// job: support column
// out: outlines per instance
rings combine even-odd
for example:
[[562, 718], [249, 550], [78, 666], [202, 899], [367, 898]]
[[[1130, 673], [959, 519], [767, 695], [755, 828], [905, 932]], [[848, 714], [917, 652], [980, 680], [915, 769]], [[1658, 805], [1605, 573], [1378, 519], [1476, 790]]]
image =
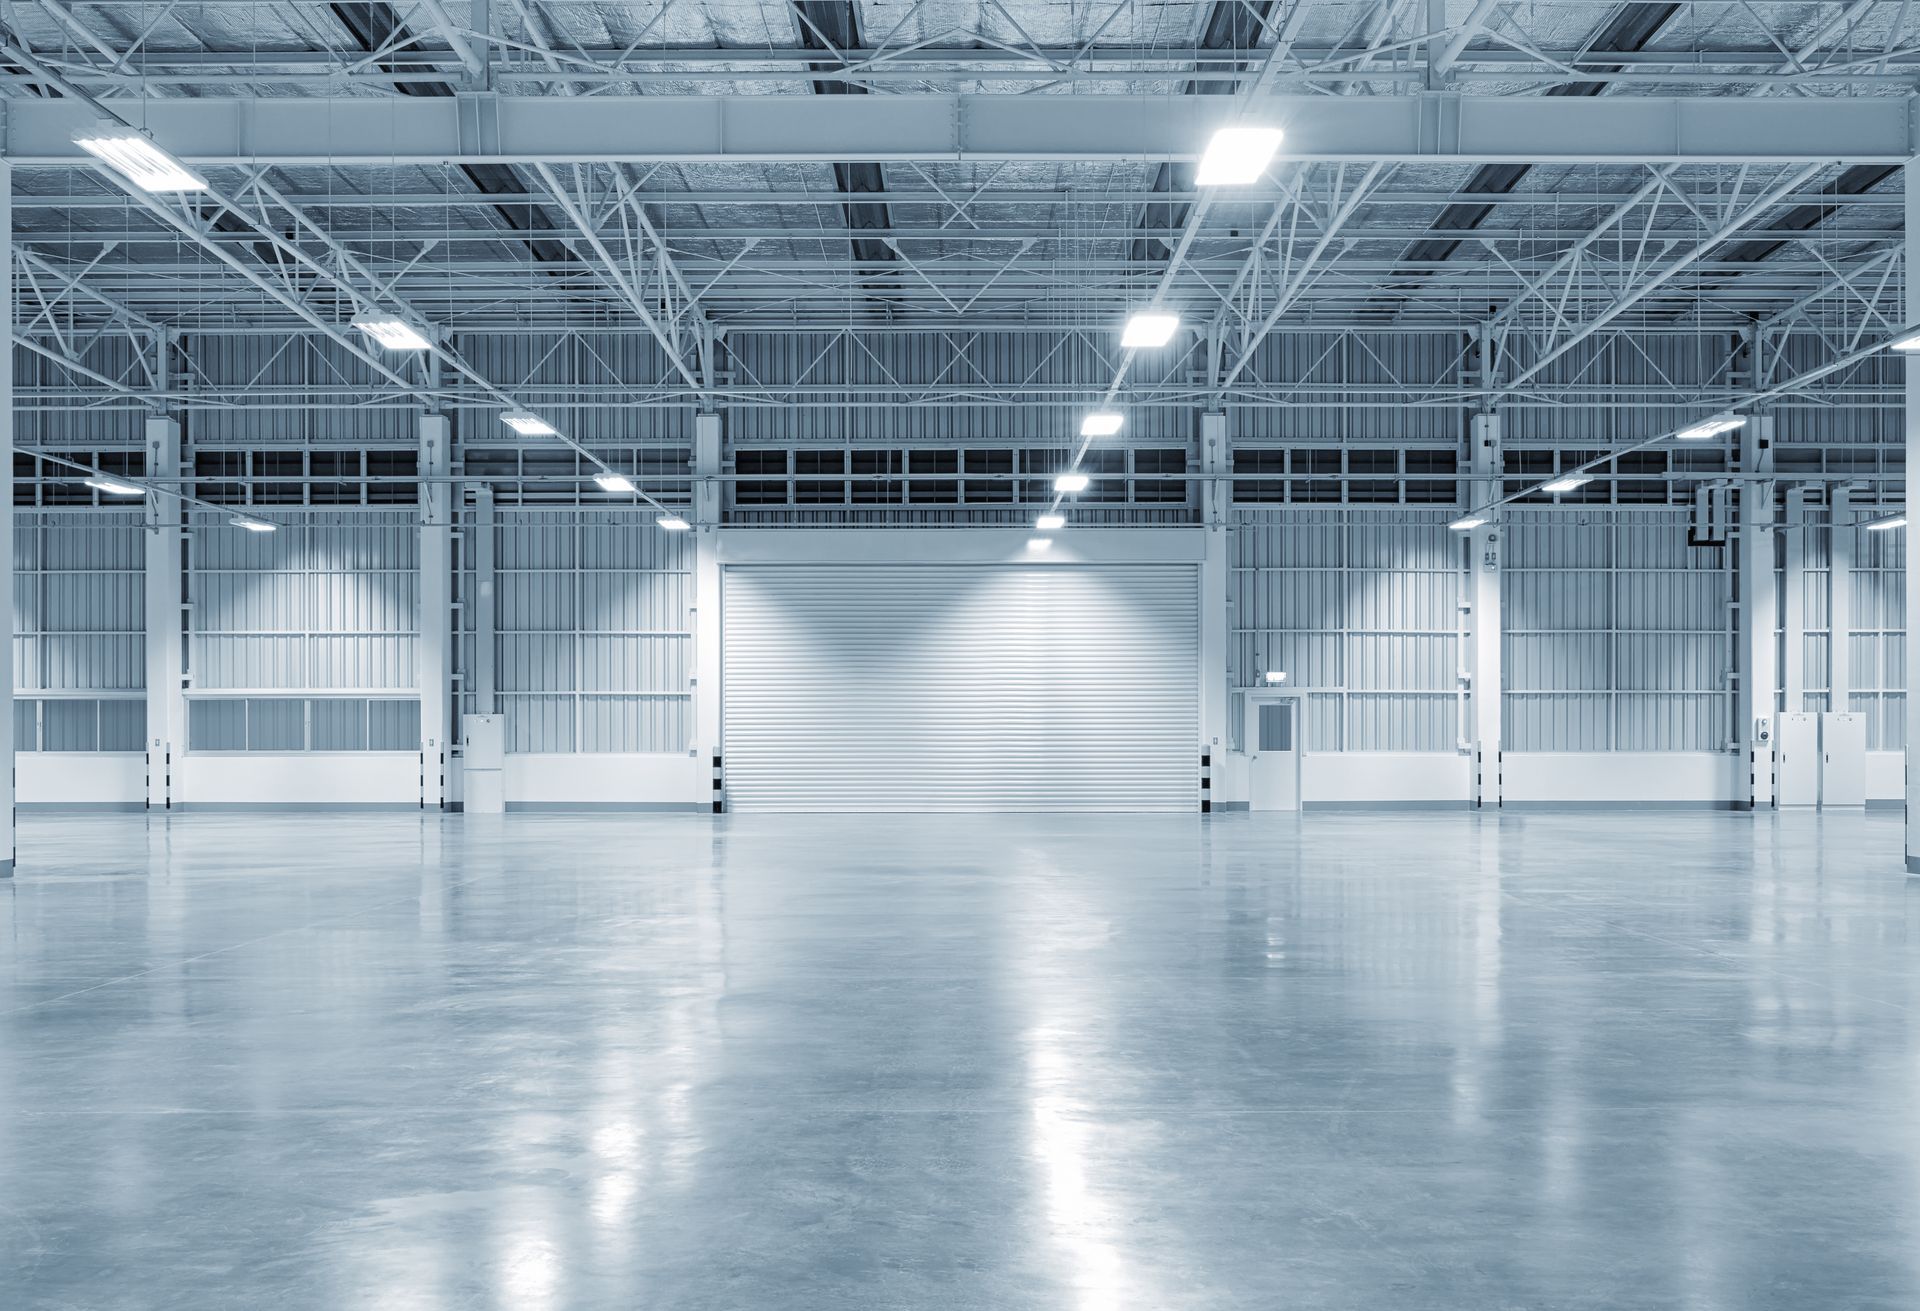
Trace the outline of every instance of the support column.
[[[1502, 559], [1503, 525], [1496, 512], [1488, 523], [1468, 533], [1470, 554], [1467, 604], [1469, 629], [1468, 672], [1472, 735], [1472, 800], [1477, 808], [1494, 808], [1502, 805], [1503, 675]], [[1469, 494], [1463, 504], [1489, 503], [1501, 494], [1503, 419], [1496, 413], [1472, 418]]]
[[1782, 641], [1781, 645], [1783, 712], [1798, 713], [1805, 709], [1805, 568], [1809, 490], [1797, 486], [1786, 493], [1786, 530], [1784, 540]]
[[1226, 414], [1202, 414], [1200, 424], [1201, 507], [1205, 545], [1200, 582], [1200, 752], [1203, 758], [1202, 776], [1210, 784], [1202, 793], [1203, 810], [1212, 810], [1214, 799], [1224, 799], [1223, 778], [1229, 731], [1230, 697], [1228, 674], [1230, 572], [1232, 559], [1231, 486], [1231, 444]]
[[[186, 739], [186, 706], [184, 694], [184, 540], [183, 503], [172, 496], [146, 497], [145, 556], [146, 807], [167, 810], [180, 793], [175, 784], [184, 766]], [[180, 423], [170, 417], [149, 417], [144, 425], [146, 472], [161, 483], [179, 477], [183, 466]]]
[[1851, 653], [1853, 576], [1859, 529], [1855, 527], [1851, 488], [1835, 488], [1832, 499], [1828, 585], [1829, 651], [1828, 661], [1830, 694], [1827, 709], [1832, 712], [1851, 711]]
[[447, 798], [447, 762], [449, 739], [452, 598], [451, 593], [452, 506], [450, 421], [446, 416], [428, 414], [418, 420], [420, 493], [418, 636], [415, 675], [420, 699], [421, 754], [421, 804], [424, 809], [443, 809]]
[[[1775, 482], [1769, 478], [1755, 478], [1740, 482], [1735, 564], [1739, 600], [1736, 618], [1735, 749], [1747, 768], [1746, 802], [1751, 809], [1773, 807], [1775, 691], [1779, 684], [1776, 636], [1778, 612], [1774, 570], [1776, 549]], [[1741, 431], [1740, 469], [1747, 474], [1772, 473], [1772, 416], [1755, 416]]]
[[472, 523], [472, 557], [475, 580], [474, 611], [469, 624], [473, 643], [473, 714], [490, 715], [497, 713], [497, 530], [494, 489], [484, 485], [476, 491]]
[[719, 554], [723, 444], [722, 419], [718, 414], [700, 414], [695, 417], [693, 460], [694, 590], [693, 623], [694, 669], [693, 694], [694, 728], [693, 755], [710, 766], [716, 783], [712, 802], [716, 812], [724, 808], [721, 687], [721, 570]]
[[[1920, 645], [1911, 632], [1905, 646], [1905, 822], [1904, 857], [1908, 873], [1920, 873], [1920, 830], [1915, 827], [1920, 815], [1920, 774], [1914, 769], [1914, 751], [1920, 747]], [[1904, 321], [1910, 324], [1920, 319], [1920, 236], [1920, 160], [1903, 165], [1904, 199]], [[1905, 355], [1904, 430], [1904, 503], [1910, 513], [1920, 506], [1920, 354]], [[1910, 630], [1920, 625], [1920, 528], [1903, 529], [1906, 613]]]
[[[0, 878], [11, 877], [15, 864], [15, 768], [13, 640], [14, 514], [13, 470], [14, 424], [14, 384], [13, 351], [10, 345], [0, 352], [0, 456], [0, 537], [0, 580], [6, 580], [6, 591], [0, 594], [0, 690], [7, 700], [0, 708]], [[15, 317], [14, 307], [11, 164], [0, 158], [0, 231], [5, 240], [0, 287], [9, 316], [9, 344]]]

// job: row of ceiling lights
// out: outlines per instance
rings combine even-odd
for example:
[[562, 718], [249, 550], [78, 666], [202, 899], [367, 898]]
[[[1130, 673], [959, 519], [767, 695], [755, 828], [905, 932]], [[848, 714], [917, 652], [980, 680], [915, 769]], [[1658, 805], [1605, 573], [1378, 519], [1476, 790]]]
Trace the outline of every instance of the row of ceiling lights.
[[[76, 144], [147, 192], [190, 192], [208, 189], [206, 179], [173, 157], [139, 130], [110, 120], [75, 135]], [[1280, 129], [1260, 126], [1230, 126], [1215, 131], [1195, 173], [1197, 187], [1248, 185], [1261, 179], [1282, 142]], [[352, 325], [387, 350], [423, 351], [433, 347], [426, 328], [396, 315], [369, 313], [355, 317]], [[1126, 350], [1158, 349], [1170, 343], [1180, 326], [1180, 315], [1155, 306], [1131, 314], [1122, 331], [1121, 344]], [[1672, 433], [1679, 441], [1706, 440], [1743, 427], [1748, 417], [1726, 413]], [[1123, 412], [1101, 408], [1083, 415], [1079, 434], [1088, 440], [1116, 436], [1125, 424]], [[1615, 457], [1609, 455], [1539, 485], [1534, 490], [1555, 496], [1573, 492], [1593, 479], [1587, 471]], [[502, 420], [517, 433], [528, 436], [557, 436], [555, 426], [529, 410], [517, 409], [502, 414]], [[592, 480], [608, 493], [632, 493], [637, 490], [630, 478], [603, 468]], [[1088, 489], [1090, 477], [1073, 469], [1054, 479], [1055, 492], [1068, 496]], [[108, 479], [89, 479], [87, 484], [109, 495], [144, 495], [144, 488]], [[1489, 524], [1491, 511], [1470, 513], [1448, 525], [1454, 531], [1471, 531]], [[1043, 533], [1065, 528], [1065, 515], [1051, 510], [1037, 517], [1034, 528]], [[250, 531], [272, 532], [275, 524], [240, 515], [229, 522]], [[1920, 333], [1891, 342], [1891, 350], [1920, 354]], [[1866, 525], [1871, 532], [1904, 527], [1904, 515], [1894, 515]], [[655, 521], [663, 529], [680, 532], [690, 527], [682, 517], [664, 514]], [[1050, 538], [1034, 537], [1028, 548], [1042, 552], [1052, 545]]]

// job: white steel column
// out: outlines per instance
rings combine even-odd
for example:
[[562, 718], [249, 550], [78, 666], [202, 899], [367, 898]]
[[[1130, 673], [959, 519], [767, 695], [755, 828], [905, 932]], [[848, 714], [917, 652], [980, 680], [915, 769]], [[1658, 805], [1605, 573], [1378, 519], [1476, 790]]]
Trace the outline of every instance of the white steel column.
[[[1914, 769], [1914, 751], [1920, 747], [1920, 641], [1911, 640], [1911, 632], [1905, 646], [1905, 830], [1904, 851], [1907, 871], [1920, 874], [1920, 830], [1916, 830], [1916, 815], [1920, 810], [1920, 776]], [[1904, 320], [1910, 324], [1920, 317], [1920, 236], [1920, 160], [1903, 165], [1904, 196]], [[1920, 503], [1920, 354], [1905, 355], [1904, 438], [1905, 504], [1910, 514]], [[1920, 528], [1903, 529], [1905, 574], [1906, 615], [1911, 629], [1920, 617]]]
[[428, 414], [419, 418], [420, 523], [418, 560], [419, 584], [416, 678], [419, 692], [422, 764], [422, 807], [440, 810], [446, 801], [452, 607], [451, 586], [452, 505], [450, 421], [445, 416]]
[[[1473, 803], [1480, 807], [1498, 807], [1502, 802], [1503, 679], [1502, 556], [1503, 526], [1496, 511], [1487, 524], [1468, 533], [1470, 554], [1468, 606], [1469, 638], [1468, 666], [1473, 750]], [[1491, 502], [1501, 495], [1502, 447], [1502, 419], [1495, 413], [1472, 418], [1470, 471], [1474, 477], [1469, 495], [1461, 500], [1463, 505]]]
[[[15, 774], [13, 646], [14, 508], [13, 499], [14, 391], [13, 351], [10, 346], [0, 353], [0, 440], [0, 501], [0, 579], [6, 580], [6, 590], [0, 593], [0, 687], [6, 699], [0, 714], [0, 878], [12, 876], [15, 862]], [[9, 343], [15, 318], [14, 308], [11, 164], [0, 158], [0, 234], [4, 234], [5, 246], [0, 285], [9, 317]]]
[[1827, 709], [1832, 712], [1851, 711], [1852, 579], [1859, 530], [1855, 527], [1850, 488], [1834, 489], [1831, 502], [1830, 555], [1828, 580], [1829, 640], [1829, 679], [1830, 693]]
[[[1752, 808], [1771, 807], [1774, 802], [1773, 783], [1775, 690], [1779, 683], [1776, 638], [1778, 612], [1775, 577], [1775, 481], [1758, 478], [1740, 483], [1735, 565], [1740, 596], [1736, 622], [1735, 743], [1737, 752], [1746, 757], [1750, 782], [1746, 799]], [[1756, 415], [1741, 431], [1740, 467], [1743, 472], [1764, 474], [1772, 471], [1772, 417]]]
[[[168, 496], [146, 497], [145, 574], [146, 758], [146, 807], [169, 809], [177, 794], [176, 779], [183, 768], [186, 742], [186, 708], [184, 689], [183, 502]], [[162, 483], [181, 476], [181, 425], [174, 419], [157, 416], [144, 421], [146, 474]]]
[[469, 625], [473, 643], [473, 703], [471, 714], [490, 715], [497, 713], [497, 528], [495, 512], [495, 494], [491, 486], [483, 486], [476, 491], [472, 522], [471, 556], [474, 572], [474, 609]]
[[1805, 708], [1805, 564], [1808, 527], [1808, 489], [1797, 487], [1788, 491], [1786, 497], [1786, 530], [1784, 539], [1783, 612], [1781, 654], [1782, 666], [1783, 712], [1799, 713]]
[[[721, 575], [717, 535], [720, 530], [723, 439], [721, 416], [713, 414], [696, 415], [693, 454], [694, 593], [693, 616], [694, 676], [692, 689], [694, 714], [694, 756], [710, 764], [722, 756]], [[724, 791], [714, 790], [714, 803], [724, 802]]]
[[1201, 497], [1205, 542], [1200, 582], [1200, 750], [1208, 759], [1202, 775], [1211, 781], [1203, 800], [1220, 797], [1228, 738], [1230, 690], [1227, 683], [1227, 656], [1229, 636], [1228, 602], [1232, 547], [1230, 456], [1230, 440], [1226, 414], [1202, 414], [1200, 446]]

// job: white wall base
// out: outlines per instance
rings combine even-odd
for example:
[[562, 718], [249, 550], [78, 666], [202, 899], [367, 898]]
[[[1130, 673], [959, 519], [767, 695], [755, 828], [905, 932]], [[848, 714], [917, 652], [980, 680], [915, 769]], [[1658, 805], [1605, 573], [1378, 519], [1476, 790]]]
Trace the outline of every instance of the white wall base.
[[418, 753], [345, 752], [341, 753], [297, 753], [191, 754], [175, 762], [176, 804], [189, 807], [253, 806], [380, 807], [418, 808], [421, 796], [421, 765]]
[[711, 766], [691, 754], [535, 754], [508, 754], [505, 758], [505, 803], [508, 809], [535, 809], [548, 807], [709, 809], [713, 796]]
[[16, 757], [18, 787], [17, 802], [23, 806], [95, 806], [105, 808], [145, 807], [146, 758], [140, 753], [56, 753], [22, 753]]
[[1506, 753], [1502, 759], [1504, 798], [1506, 804], [1581, 805], [1729, 805], [1746, 800], [1745, 758], [1731, 753], [1614, 753]]

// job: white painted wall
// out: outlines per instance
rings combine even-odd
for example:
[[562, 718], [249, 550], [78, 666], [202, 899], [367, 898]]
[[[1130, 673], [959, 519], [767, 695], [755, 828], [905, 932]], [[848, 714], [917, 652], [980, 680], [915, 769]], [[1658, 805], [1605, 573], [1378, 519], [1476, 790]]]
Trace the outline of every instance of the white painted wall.
[[1620, 804], [1640, 802], [1692, 804], [1726, 803], [1744, 796], [1745, 759], [1731, 754], [1696, 752], [1507, 753], [1503, 757], [1504, 799], [1509, 803], [1587, 803]]
[[421, 795], [420, 759], [417, 753], [318, 752], [299, 754], [254, 753], [190, 754], [176, 764], [176, 794], [183, 806], [236, 805], [289, 806], [417, 806]]
[[16, 757], [18, 803], [25, 806], [54, 804], [116, 806], [144, 804], [146, 767], [143, 753], [91, 753], [57, 752], [53, 753], [22, 753]]
[[505, 791], [508, 808], [577, 804], [593, 806], [679, 806], [708, 810], [712, 799], [712, 766], [700, 757], [687, 754], [547, 754], [511, 753], [505, 757]]

